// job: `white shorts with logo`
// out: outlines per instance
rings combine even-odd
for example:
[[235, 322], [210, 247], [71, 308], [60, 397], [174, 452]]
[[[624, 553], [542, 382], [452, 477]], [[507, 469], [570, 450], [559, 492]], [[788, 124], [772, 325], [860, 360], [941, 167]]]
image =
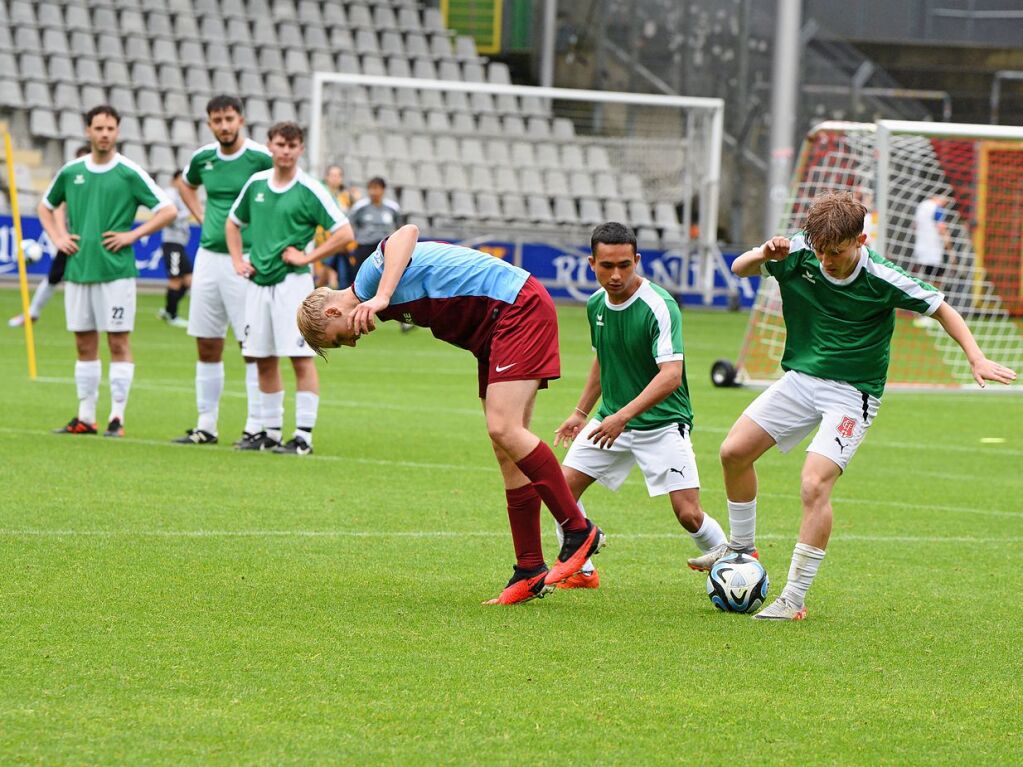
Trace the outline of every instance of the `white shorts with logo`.
[[750, 404], [744, 414], [764, 429], [775, 441], [782, 452], [787, 452], [797, 445], [816, 427], [820, 427], [806, 451], [826, 456], [844, 470], [862, 442], [879, 409], [880, 400], [858, 390], [848, 383], [820, 378], [789, 370]]
[[634, 465], [638, 464], [643, 473], [650, 497], [700, 486], [696, 460], [689, 435], [689, 427], [684, 424], [675, 424], [652, 430], [628, 430], [623, 432], [609, 448], [600, 448], [586, 438], [601, 422], [594, 418], [580, 432], [573, 442], [562, 464], [592, 477], [611, 490], [617, 490], [624, 482]]
[[103, 332], [131, 332], [134, 328], [136, 309], [136, 278], [124, 278], [108, 282], [94, 283], [65, 283], [65, 305], [67, 329], [73, 332], [98, 331]]
[[200, 338], [226, 338], [229, 323], [237, 340], [242, 341], [245, 324], [245, 298], [248, 281], [236, 273], [230, 256], [199, 248], [194, 264], [190, 294], [189, 316], [187, 334]]
[[302, 302], [314, 288], [313, 275], [289, 273], [281, 283], [269, 286], [261, 286], [249, 281], [246, 290], [245, 313], [245, 325], [241, 350], [245, 356], [260, 358], [269, 357], [309, 357], [315, 354], [302, 337], [297, 326], [297, 311]]

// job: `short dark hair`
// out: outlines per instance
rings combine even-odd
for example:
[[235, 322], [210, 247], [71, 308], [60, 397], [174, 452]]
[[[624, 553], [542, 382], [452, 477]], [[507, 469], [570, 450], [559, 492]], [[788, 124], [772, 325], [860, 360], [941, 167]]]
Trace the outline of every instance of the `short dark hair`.
[[598, 244], [619, 245], [631, 245], [634, 255], [637, 251], [637, 239], [632, 229], [618, 222], [605, 222], [595, 227], [591, 235], [591, 253], [595, 255]]
[[241, 100], [235, 96], [222, 94], [211, 97], [206, 106], [206, 112], [208, 116], [214, 112], [228, 109], [232, 109], [240, 115], [243, 115], [243, 109]]
[[83, 144], [78, 147], [75, 152], [75, 157], [79, 158], [91, 153], [91, 146], [88, 144]]
[[108, 104], [101, 104], [92, 108], [86, 112], [83, 118], [86, 126], [90, 127], [93, 120], [97, 115], [105, 114], [113, 118], [119, 126], [121, 119], [121, 115], [114, 107]]
[[381, 177], [377, 176], [370, 179], [367, 183], [367, 187], [373, 185], [377, 185], [385, 189], [387, 188], [387, 182]]
[[268, 139], [272, 141], [278, 134], [286, 141], [298, 141], [304, 143], [304, 131], [297, 123], [289, 121], [277, 122], [269, 128], [268, 135]]

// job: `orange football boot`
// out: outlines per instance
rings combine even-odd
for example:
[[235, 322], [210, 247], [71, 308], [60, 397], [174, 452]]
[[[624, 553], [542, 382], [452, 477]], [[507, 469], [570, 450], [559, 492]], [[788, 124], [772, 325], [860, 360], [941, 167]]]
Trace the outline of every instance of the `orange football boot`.
[[595, 569], [589, 572], [580, 571], [561, 582], [557, 584], [557, 588], [562, 589], [595, 589], [599, 588], [600, 582], [598, 573]]
[[586, 560], [599, 552], [606, 542], [606, 538], [601, 529], [590, 520], [587, 520], [587, 530], [576, 532], [565, 532], [563, 544], [557, 560], [546, 576], [546, 583], [551, 586], [565, 580], [580, 571]]
[[58, 434], [89, 435], [93, 435], [97, 434], [96, 424], [89, 424], [75, 417], [64, 426], [53, 430], [53, 433]]
[[555, 587], [545, 584], [545, 577], [548, 572], [548, 568], [544, 565], [536, 569], [528, 571], [522, 570], [516, 566], [512, 577], [500, 595], [496, 598], [483, 602], [484, 605], [508, 605], [522, 603], [546, 596]]

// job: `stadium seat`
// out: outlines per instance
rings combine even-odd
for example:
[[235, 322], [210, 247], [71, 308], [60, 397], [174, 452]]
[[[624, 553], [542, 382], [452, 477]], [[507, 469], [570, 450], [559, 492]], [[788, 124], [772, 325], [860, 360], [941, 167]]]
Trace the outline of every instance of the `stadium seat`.
[[510, 193], [502, 196], [502, 207], [504, 211], [506, 219], [513, 224], [521, 225], [530, 220], [526, 210], [526, 204], [522, 195], [517, 193]]
[[427, 125], [429, 131], [439, 134], [447, 134], [451, 132], [451, 125], [448, 113], [445, 111], [430, 111], [427, 116]]
[[29, 81], [24, 84], [24, 90], [25, 106], [32, 108], [52, 109], [54, 105], [49, 86], [45, 82], [35, 81]]
[[455, 58], [450, 39], [447, 34], [436, 34], [431, 37], [430, 42], [430, 54], [436, 60], [452, 60]]
[[479, 56], [475, 39], [467, 35], [458, 35], [455, 39], [454, 57], [459, 60], [465, 62], [475, 62], [479, 60]]
[[392, 163], [392, 167], [389, 182], [398, 188], [413, 187], [418, 186], [418, 181], [415, 169], [411, 163], [401, 160], [396, 160]]
[[277, 33], [278, 43], [282, 48], [289, 49], [293, 48], [301, 50], [304, 46], [304, 42], [300, 28], [294, 21], [283, 21], [277, 25]]
[[157, 80], [156, 81], [161, 89], [170, 90], [184, 91], [185, 88], [180, 67], [175, 64], [161, 64], [158, 68]]
[[571, 140], [575, 138], [575, 134], [574, 125], [570, 119], [566, 118], [555, 118], [552, 123], [552, 129], [553, 137], [560, 140]]
[[[188, 12], [176, 14], [174, 20], [174, 35], [177, 40], [195, 40], [199, 38], [199, 32], [195, 17]], [[247, 24], [246, 26], [246, 35], [247, 33]]]
[[148, 169], [150, 173], [172, 173], [178, 166], [174, 152], [169, 146], [150, 146], [149, 157], [149, 164]]
[[195, 146], [198, 142], [194, 122], [190, 119], [182, 118], [175, 118], [171, 124], [170, 143], [176, 145]]
[[75, 83], [76, 79], [73, 65], [70, 58], [64, 55], [54, 55], [49, 57], [47, 64], [47, 71], [49, 79], [52, 83], [61, 82]]
[[579, 216], [576, 209], [575, 203], [571, 198], [565, 197], [556, 197], [554, 200], [554, 209], [553, 214], [554, 218], [558, 223], [568, 225], [579, 225]]
[[595, 173], [593, 182], [596, 196], [605, 199], [614, 199], [620, 196], [616, 178], [612, 173], [606, 172]]
[[68, 30], [72, 30], [91, 31], [92, 26], [87, 7], [72, 5], [68, 5], [65, 10], [64, 26]]
[[[560, 170], [547, 170], [544, 175], [543, 184], [542, 188], [547, 195], [553, 197], [566, 197], [570, 195], [568, 180], [564, 172]], [[541, 162], [539, 167], [544, 167]]]
[[444, 80], [459, 81], [463, 79], [461, 71], [457, 63], [453, 61], [440, 61], [437, 66], [438, 78]]
[[83, 123], [80, 112], [59, 112], [58, 129], [59, 137], [63, 139], [73, 139], [80, 138], [83, 133]]
[[495, 139], [487, 142], [486, 147], [486, 151], [488, 162], [495, 166], [511, 166], [511, 159], [507, 142], [503, 140], [499, 140]]
[[527, 193], [545, 193], [543, 179], [540, 171], [535, 168], [523, 168], [519, 170], [520, 191]]
[[406, 214], [420, 214], [425, 213], [426, 209], [421, 190], [415, 188], [407, 187], [402, 190], [399, 199], [399, 204], [402, 210]]
[[173, 36], [171, 19], [166, 13], [154, 11], [146, 14], [145, 24], [147, 32], [151, 37], [155, 38], [154, 43], [161, 38], [171, 42]]
[[328, 28], [348, 28], [348, 21], [345, 12], [344, 6], [339, 3], [329, 2], [322, 4], [323, 24]]
[[140, 36], [130, 36], [125, 38], [124, 47], [124, 55], [126, 60], [133, 62], [151, 63], [153, 58], [152, 50], [148, 39]]
[[527, 135], [525, 124], [521, 116], [515, 115], [506, 115], [502, 121], [504, 128], [504, 133], [511, 138], [523, 137]]
[[422, 22], [422, 26], [424, 30], [432, 32], [447, 32], [440, 10], [436, 8], [428, 8], [423, 11]]
[[453, 114], [451, 122], [451, 131], [460, 135], [475, 135], [477, 131], [477, 126], [475, 121], [470, 114], [460, 112]]
[[414, 161], [421, 161], [433, 156], [434, 150], [432, 141], [430, 137], [423, 135], [413, 135], [410, 140], [410, 159]]
[[447, 108], [443, 97], [439, 90], [425, 90], [420, 92], [420, 102], [423, 109], [432, 109], [443, 110]]
[[629, 223], [635, 227], [652, 227], [654, 223], [648, 203], [638, 200], [631, 200], [628, 204]]
[[245, 102], [246, 119], [252, 122], [266, 124], [272, 122], [267, 104], [265, 100], [260, 98], [250, 98]]
[[41, 30], [42, 37], [41, 44], [42, 50], [49, 51], [68, 51], [74, 59], [74, 53], [71, 49], [67, 34], [63, 29], [57, 29], [50, 28]]
[[[284, 70], [292, 74], [303, 73], [309, 73], [309, 63], [307, 54], [304, 50], [294, 49], [290, 49], [286, 51], [284, 58]], [[272, 71], [270, 68], [265, 71]]]
[[526, 130], [529, 136], [534, 140], [541, 140], [551, 138], [551, 133], [550, 122], [546, 118], [534, 117], [528, 117], [527, 126]]
[[423, 28], [421, 20], [418, 11], [414, 8], [409, 8], [405, 7], [398, 10], [397, 21], [399, 29], [403, 32], [420, 34]]
[[78, 30], [71, 32], [68, 49], [73, 57], [77, 59], [86, 58], [91, 58], [93, 59], [97, 57], [97, 51], [94, 38], [90, 33]]
[[594, 199], [584, 198], [579, 201], [579, 221], [583, 224], [589, 226], [594, 226], [604, 221], [604, 216], [599, 202]]
[[409, 132], [419, 132], [426, 131], [427, 128], [423, 113], [419, 108], [401, 109], [399, 119], [400, 125], [400, 129]]
[[468, 113], [476, 111], [470, 106], [469, 97], [465, 92], [459, 91], [450, 91], [443, 95], [444, 103], [447, 111], [454, 113]]
[[[187, 91], [192, 94], [201, 94], [206, 95], [211, 93], [211, 84], [208, 72], [206, 68], [201, 66], [190, 66], [185, 71], [185, 83]], [[190, 60], [183, 58], [184, 62]]]
[[55, 139], [60, 137], [54, 117], [53, 113], [46, 109], [37, 109], [30, 111], [29, 128], [31, 134], [45, 138], [51, 138]]
[[[270, 71], [281, 71], [285, 69], [284, 62], [280, 49], [266, 46], [259, 49], [258, 54], [258, 65], [261, 71], [265, 72]], [[304, 71], [308, 70], [307, 65]]]
[[646, 226], [641, 226], [636, 228], [637, 244], [638, 248], [643, 249], [658, 249], [660, 246], [660, 241], [656, 229]]
[[3, 77], [0, 80], [0, 106], [13, 109], [22, 109], [28, 106], [22, 94], [20, 83], [15, 79], [8, 77]]
[[315, 26], [307, 26], [303, 31], [303, 44], [306, 50], [313, 52], [320, 52], [330, 54], [332, 50], [325, 30], [316, 24]]
[[514, 193], [519, 191], [520, 187], [517, 172], [512, 167], [499, 167], [495, 170], [494, 177], [494, 190], [500, 193]]
[[402, 56], [392, 56], [387, 59], [386, 69], [387, 75], [393, 77], [408, 78], [412, 77], [411, 63]]
[[139, 112], [143, 114], [163, 116], [164, 112], [164, 107], [158, 91], [154, 89], [140, 89], [136, 96], [136, 104]]
[[119, 26], [114, 9], [102, 6], [93, 6], [92, 15], [91, 14], [92, 21], [91, 26], [96, 29], [101, 30], [119, 30]]
[[103, 65], [103, 78], [104, 82], [108, 87], [121, 86], [129, 87], [132, 83], [132, 79], [128, 76], [128, 72], [124, 62], [115, 60], [106, 60]]
[[271, 98], [291, 98], [292, 94], [292, 89], [286, 77], [281, 73], [268, 73], [265, 78], [265, 94]]
[[571, 194], [576, 197], [591, 197], [596, 196], [592, 178], [589, 172], [585, 171], [576, 171], [571, 174], [570, 181]]
[[589, 146], [586, 151], [586, 159], [587, 167], [593, 172], [609, 170], [611, 166], [607, 152], [602, 146]]
[[382, 5], [378, 5], [373, 11], [373, 27], [379, 31], [385, 31], [397, 29], [397, 19], [392, 8]]
[[499, 224], [503, 224], [502, 220], [503, 216], [498, 195], [488, 191], [476, 194], [476, 203], [477, 215], [486, 223]]
[[297, 20], [308, 28], [323, 28], [325, 21], [320, 9], [320, 4], [314, 0], [300, 0], [297, 9]]
[[471, 166], [469, 170], [469, 188], [477, 193], [490, 192], [494, 190], [495, 185], [492, 171], [486, 164]]
[[138, 111], [133, 90], [129, 87], [121, 86], [117, 86], [109, 88], [109, 103], [113, 106], [124, 116], [132, 116], [136, 115]]
[[426, 192], [425, 199], [426, 213], [433, 217], [450, 217], [452, 212], [447, 191], [442, 189], [431, 189]]
[[361, 29], [370, 30], [374, 27], [370, 11], [367, 5], [357, 4], [347, 6], [348, 25], [356, 29]]
[[633, 222], [630, 221], [628, 211], [625, 203], [619, 200], [606, 200], [604, 208], [604, 214], [607, 221], [615, 221], [623, 223], [627, 225], [634, 226]]
[[472, 194], [465, 190], [456, 190], [451, 193], [451, 213], [455, 218], [462, 219], [474, 220], [478, 218], [478, 214]]
[[425, 58], [430, 56], [429, 44], [425, 36], [420, 33], [411, 32], [405, 36], [404, 49], [405, 53], [411, 58]]
[[413, 76], [418, 79], [437, 79], [437, 72], [434, 64], [431, 60], [423, 58], [413, 60]]
[[130, 10], [122, 10], [120, 14], [119, 24], [116, 28], [126, 37], [147, 34], [146, 26], [141, 11]]
[[508, 65], [502, 62], [491, 61], [488, 65], [487, 76], [487, 81], [493, 84], [504, 85], [508, 85], [512, 84], [510, 73]]
[[284, 20], [295, 19], [297, 16], [297, 9], [293, 0], [273, 0], [271, 8], [271, 16], [276, 20]]
[[50, 50], [43, 48], [39, 31], [33, 26], [22, 26], [14, 29], [14, 45], [16, 50], [31, 51], [35, 51]]
[[511, 161], [514, 166], [519, 168], [534, 167], [536, 164], [533, 145], [525, 141], [517, 141], [512, 144], [511, 155]]
[[278, 45], [277, 33], [272, 21], [266, 17], [260, 17], [254, 20], [252, 28], [252, 44], [257, 47], [267, 45], [274, 46]]
[[233, 70], [226, 68], [218, 68], [216, 69], [211, 69], [212, 84], [211, 85], [211, 93], [224, 94], [237, 93], [239, 89], [237, 79]]
[[379, 136], [374, 133], [364, 133], [358, 134], [355, 138], [355, 155], [366, 158], [379, 157], [383, 155], [383, 148]]
[[383, 58], [378, 55], [367, 54], [362, 57], [362, 69], [364, 74], [375, 76], [386, 76], [386, 67], [384, 63]]
[[[496, 110], [503, 115], [520, 113], [520, 108], [517, 96], [506, 94], [498, 94], [496, 97]], [[483, 94], [489, 97], [490, 94]]]
[[358, 57], [351, 53], [340, 53], [337, 58], [337, 69], [340, 73], [349, 74], [361, 74], [361, 66], [359, 62]]
[[80, 103], [83, 107], [83, 111], [86, 111], [93, 106], [104, 103], [108, 101], [105, 89], [101, 86], [89, 85], [85, 85], [80, 88]]
[[[169, 144], [170, 140], [167, 130], [166, 123], [163, 118], [150, 115], [142, 117], [140, 140], [147, 144]], [[122, 122], [122, 134], [124, 129]]]
[[419, 166], [417, 174], [418, 187], [425, 189], [436, 189], [443, 188], [444, 184], [442, 174], [438, 165], [433, 162], [422, 162]]
[[34, 6], [34, 3], [13, 0], [9, 6], [8, 18], [12, 25], [26, 25], [36, 27], [37, 23]]
[[[167, 92], [164, 97], [164, 113], [168, 115], [191, 115], [196, 113], [192, 110], [188, 95], [178, 92]], [[204, 106], [199, 113], [204, 113]]]
[[484, 114], [479, 117], [477, 130], [479, 134], [483, 135], [498, 136], [503, 135], [503, 128], [499, 117], [495, 114]]
[[643, 197], [642, 183], [640, 179], [636, 174], [630, 173], [621, 174], [620, 181], [621, 197], [627, 200], [632, 200], [641, 201]]
[[657, 226], [663, 228], [679, 228], [679, 222], [675, 206], [668, 202], [656, 202], [654, 208], [654, 221]]
[[463, 163], [468, 164], [484, 164], [486, 159], [482, 142], [478, 139], [474, 138], [467, 138], [461, 140], [461, 153], [460, 158]]
[[526, 116], [545, 117], [549, 117], [549, 108], [542, 99], [532, 96], [524, 96], [521, 100], [521, 110]]
[[408, 140], [403, 134], [391, 133], [384, 136], [383, 156], [389, 158], [407, 158], [410, 156]]

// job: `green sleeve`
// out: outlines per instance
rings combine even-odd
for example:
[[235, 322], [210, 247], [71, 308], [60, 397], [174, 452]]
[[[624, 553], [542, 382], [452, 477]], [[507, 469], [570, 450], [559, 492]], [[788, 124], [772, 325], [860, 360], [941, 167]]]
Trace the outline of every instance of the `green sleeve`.
[[65, 201], [66, 183], [66, 173], [64, 168], [55, 175], [44, 197], [50, 208], [55, 208]]
[[248, 182], [233, 203], [228, 216], [236, 223], [240, 225], [249, 223], [250, 219], [250, 212], [249, 191], [252, 185]]
[[199, 171], [198, 152], [195, 152], [191, 157], [183, 175], [188, 184], [195, 188], [199, 187], [202, 183], [202, 179]]
[[336, 227], [345, 223], [346, 219], [340, 211], [336, 204], [328, 194], [325, 194], [326, 202], [317, 194], [310, 192], [311, 202], [315, 223], [322, 227], [329, 232]]
[[137, 202], [148, 209], [152, 210], [169, 202], [165, 194], [158, 188], [153, 180], [145, 172], [134, 171], [130, 172], [130, 184]]

